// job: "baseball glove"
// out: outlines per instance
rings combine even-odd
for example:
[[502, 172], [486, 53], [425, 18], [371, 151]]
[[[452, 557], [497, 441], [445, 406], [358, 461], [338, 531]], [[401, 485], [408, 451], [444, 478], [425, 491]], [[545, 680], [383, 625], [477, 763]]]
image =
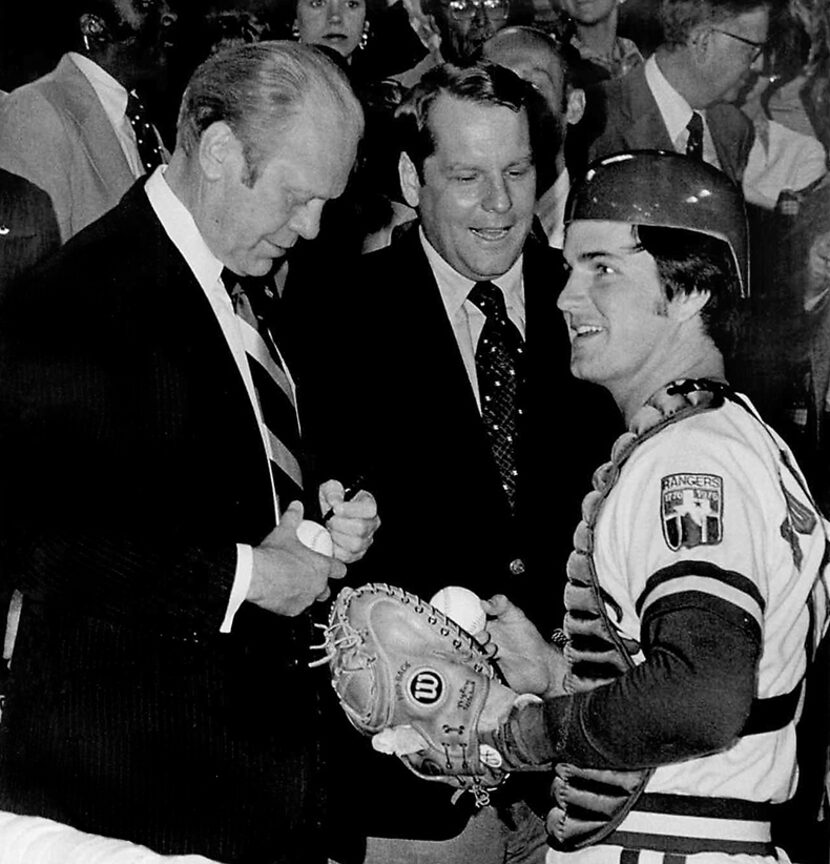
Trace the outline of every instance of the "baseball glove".
[[341, 591], [332, 607], [324, 641], [334, 689], [349, 720], [362, 733], [373, 736], [373, 747], [381, 752], [394, 753], [420, 778], [444, 781], [473, 792], [479, 804], [488, 803], [488, 791], [506, 778], [508, 766], [499, 751], [479, 739], [483, 725], [493, 729], [514, 704], [518, 694], [499, 683], [496, 669], [482, 646], [464, 630], [431, 605], [397, 587], [378, 583]]

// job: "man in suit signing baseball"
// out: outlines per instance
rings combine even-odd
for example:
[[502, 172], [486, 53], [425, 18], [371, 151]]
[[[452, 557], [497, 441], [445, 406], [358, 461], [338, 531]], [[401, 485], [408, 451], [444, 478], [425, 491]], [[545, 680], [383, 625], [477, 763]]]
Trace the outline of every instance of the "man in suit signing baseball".
[[[262, 286], [257, 282], [299, 237], [314, 238], [324, 203], [344, 191], [362, 129], [362, 112], [342, 73], [316, 50], [290, 43], [262, 43], [221, 53], [196, 70], [182, 102], [176, 150], [168, 167], [137, 183], [115, 209], [73, 239], [33, 279], [3, 303], [0, 417], [4, 456], [3, 538], [11, 571], [24, 595], [4, 727], [0, 789], [3, 809], [55, 818], [84, 830], [129, 839], [165, 853], [199, 853], [224, 862], [325, 862], [319, 688], [327, 678], [308, 669], [315, 604], [365, 551], [378, 524], [374, 499], [365, 491], [344, 502], [343, 485], [330, 479], [316, 491], [302, 451], [293, 380], [272, 333], [262, 324]], [[304, 505], [319, 496], [334, 543], [334, 556], [313, 552], [297, 539]]]

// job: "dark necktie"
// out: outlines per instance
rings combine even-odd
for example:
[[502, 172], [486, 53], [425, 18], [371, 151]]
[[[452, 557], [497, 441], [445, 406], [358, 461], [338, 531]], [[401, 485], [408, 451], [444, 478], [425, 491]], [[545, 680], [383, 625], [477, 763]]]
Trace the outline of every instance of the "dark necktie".
[[691, 117], [687, 125], [688, 137], [686, 148], [686, 155], [699, 160], [703, 160], [703, 123], [702, 116], [697, 112], [693, 112]]
[[225, 268], [222, 272], [221, 278], [231, 298], [239, 324], [263, 423], [266, 428], [269, 444], [271, 467], [278, 496], [283, 503], [299, 497], [303, 487], [302, 473], [298, 455], [300, 451], [300, 432], [293, 390], [279, 353], [264, 320], [262, 312], [265, 288], [262, 280], [240, 277]]
[[519, 401], [520, 370], [523, 352], [523, 340], [516, 326], [508, 319], [502, 290], [490, 281], [475, 283], [467, 298], [485, 314], [486, 320], [479, 339], [475, 356], [477, 377], [482, 415], [492, 451], [511, 510], [515, 507], [517, 480], [517, 440], [520, 414]]
[[151, 173], [157, 166], [163, 162], [163, 154], [156, 130], [150, 122], [145, 108], [134, 91], [130, 91], [128, 97], [126, 115], [134, 131], [139, 158], [144, 169], [147, 174]]

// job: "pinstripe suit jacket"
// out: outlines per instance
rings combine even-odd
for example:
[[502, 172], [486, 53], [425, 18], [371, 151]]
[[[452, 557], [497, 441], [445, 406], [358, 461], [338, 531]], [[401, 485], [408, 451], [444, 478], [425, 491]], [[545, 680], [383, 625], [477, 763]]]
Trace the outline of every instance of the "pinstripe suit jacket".
[[318, 686], [326, 681], [306, 667], [311, 636], [310, 617], [280, 618], [243, 602], [230, 635], [219, 635], [234, 575], [237, 543], [257, 544], [273, 527], [273, 508], [260, 435], [244, 385], [207, 299], [155, 216], [139, 182], [116, 209], [82, 232], [2, 304], [0, 374], [0, 438], [3, 446], [2, 537], [8, 568], [25, 595], [11, 688], [3, 721], [0, 809], [53, 817], [87, 831], [129, 839], [166, 853], [200, 853], [227, 862], [317, 862], [324, 835]]

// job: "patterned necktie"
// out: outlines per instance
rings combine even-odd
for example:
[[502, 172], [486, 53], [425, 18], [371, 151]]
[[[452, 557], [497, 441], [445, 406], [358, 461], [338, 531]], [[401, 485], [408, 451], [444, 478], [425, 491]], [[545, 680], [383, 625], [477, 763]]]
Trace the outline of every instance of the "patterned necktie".
[[701, 115], [697, 112], [693, 112], [691, 117], [687, 125], [688, 137], [686, 148], [686, 155], [699, 160], [703, 160], [703, 121]]
[[516, 506], [517, 471], [516, 444], [521, 411], [518, 398], [523, 347], [523, 340], [517, 328], [508, 318], [502, 291], [490, 281], [475, 283], [467, 298], [485, 314], [486, 320], [477, 345], [475, 359], [482, 415], [492, 451], [511, 510]]
[[225, 268], [220, 276], [230, 296], [237, 317], [262, 418], [268, 437], [271, 467], [278, 498], [286, 502], [299, 497], [303, 487], [302, 472], [297, 455], [300, 451], [300, 433], [293, 389], [280, 356], [262, 315], [265, 287], [262, 280], [240, 277]]
[[134, 90], [130, 91], [128, 97], [126, 115], [134, 131], [139, 158], [146, 173], [150, 174], [163, 160], [162, 149], [155, 129], [149, 121], [146, 110]]

